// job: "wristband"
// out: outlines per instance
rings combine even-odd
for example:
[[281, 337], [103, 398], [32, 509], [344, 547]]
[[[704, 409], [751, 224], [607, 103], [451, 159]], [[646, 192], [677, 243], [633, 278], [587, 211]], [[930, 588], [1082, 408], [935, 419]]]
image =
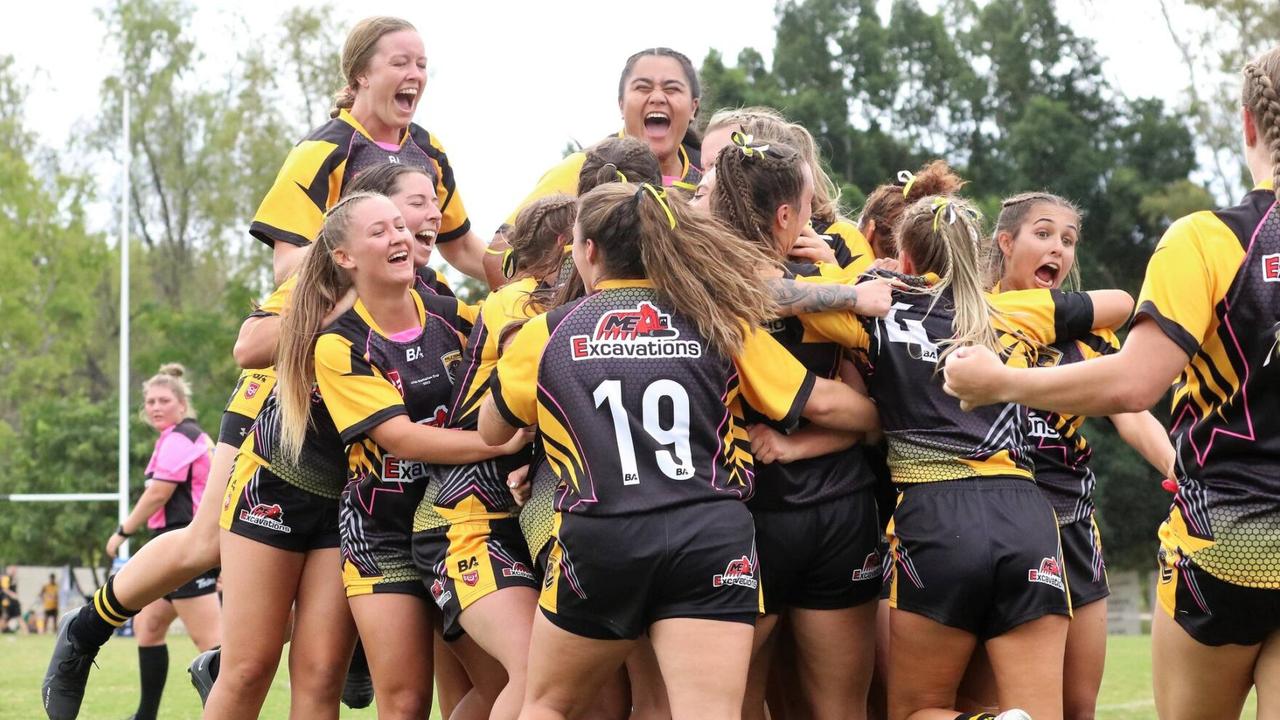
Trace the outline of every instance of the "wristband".
[[127, 533], [124, 529], [122, 523], [116, 527], [115, 534], [127, 539], [131, 536], [131, 533]]

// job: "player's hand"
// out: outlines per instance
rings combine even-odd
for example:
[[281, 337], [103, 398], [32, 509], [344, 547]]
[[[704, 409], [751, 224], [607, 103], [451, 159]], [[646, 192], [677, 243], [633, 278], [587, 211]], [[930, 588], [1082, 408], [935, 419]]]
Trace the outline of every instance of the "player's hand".
[[128, 539], [116, 533], [113, 533], [109, 538], [105, 547], [107, 555], [112, 558], [117, 557], [120, 546]]
[[354, 306], [356, 299], [356, 293], [354, 287], [348, 289], [331, 310], [321, 321], [322, 325], [326, 327], [334, 322], [339, 317]]
[[901, 272], [901, 264], [899, 260], [895, 258], [886, 257], [884, 258], [878, 258], [872, 262], [869, 269], [874, 270], [882, 270], [890, 272]]
[[1010, 385], [1007, 375], [1010, 371], [990, 349], [984, 347], [970, 346], [959, 348], [947, 357], [943, 369], [944, 381], [943, 388], [946, 393], [961, 400], [961, 408], [968, 411], [978, 407], [1003, 402], [1001, 392]]
[[531, 428], [524, 428], [517, 431], [510, 440], [500, 446], [498, 456], [514, 454], [522, 449], [534, 439], [535, 435], [535, 431]]
[[789, 253], [789, 257], [814, 263], [823, 263], [836, 264], [836, 257], [834, 251], [822, 236], [818, 235], [811, 226], [805, 226]]
[[787, 436], [764, 424], [754, 424], [747, 427], [753, 456], [756, 462], [764, 464], [775, 463], [786, 463], [791, 461], [790, 453], [791, 449], [789, 440]]
[[507, 485], [517, 506], [523, 507], [531, 495], [531, 484], [529, 478], [530, 465], [524, 465], [510, 472], [507, 477]]
[[898, 279], [884, 278], [877, 278], [856, 284], [857, 300], [853, 312], [859, 315], [867, 317], [886, 317], [893, 303], [892, 291], [896, 289], [910, 289], [907, 285]]

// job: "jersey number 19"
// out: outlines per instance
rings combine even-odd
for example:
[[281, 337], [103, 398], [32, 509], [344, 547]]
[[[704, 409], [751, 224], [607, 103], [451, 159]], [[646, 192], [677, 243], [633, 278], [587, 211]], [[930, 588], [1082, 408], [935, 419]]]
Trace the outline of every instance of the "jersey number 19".
[[[655, 460], [662, 473], [671, 479], [684, 480], [694, 477], [692, 453], [689, 437], [689, 399], [686, 390], [677, 382], [667, 379], [657, 379], [647, 386], [642, 397], [642, 427], [662, 449], [655, 451]], [[636, 485], [640, 482], [636, 454], [627, 411], [623, 404], [621, 380], [605, 380], [598, 385], [593, 394], [597, 409], [608, 403], [619, 451], [623, 485]], [[670, 427], [662, 427], [660, 420], [660, 408], [664, 398], [671, 400], [672, 420]]]

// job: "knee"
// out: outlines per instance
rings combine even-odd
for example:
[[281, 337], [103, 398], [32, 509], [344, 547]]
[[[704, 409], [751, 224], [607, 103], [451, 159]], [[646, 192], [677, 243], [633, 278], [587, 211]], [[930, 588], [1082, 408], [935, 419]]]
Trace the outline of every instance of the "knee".
[[253, 695], [264, 694], [269, 690], [279, 663], [279, 650], [274, 653], [264, 649], [256, 652], [223, 654], [217, 681], [219, 685], [225, 685], [228, 690]]
[[169, 623], [154, 619], [140, 616], [134, 618], [134, 630], [139, 646], [151, 646], [163, 644], [166, 639], [166, 635]]
[[190, 568], [203, 573], [219, 565], [220, 557], [220, 544], [219, 529], [216, 523], [193, 524], [186, 528], [189, 534], [187, 541], [189, 549], [186, 556]]
[[291, 653], [289, 661], [290, 686], [296, 691], [300, 689], [310, 696], [317, 697], [327, 697], [331, 694], [335, 700], [340, 694], [347, 675], [348, 661], [335, 656], [319, 657], [312, 656], [300, 658]]
[[375, 695], [378, 708], [378, 717], [417, 719], [429, 716], [431, 703], [429, 691], [421, 688], [407, 686], [386, 691], [376, 690]]

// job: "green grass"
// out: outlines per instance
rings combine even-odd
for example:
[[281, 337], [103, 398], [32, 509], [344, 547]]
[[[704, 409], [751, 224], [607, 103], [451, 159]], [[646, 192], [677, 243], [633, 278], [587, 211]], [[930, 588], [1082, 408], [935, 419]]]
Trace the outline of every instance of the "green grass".
[[[1149, 638], [1145, 636], [1114, 636], [1109, 640], [1106, 672], [1099, 700], [1098, 717], [1110, 720], [1146, 720], [1155, 718], [1151, 689]], [[0, 716], [35, 720], [44, 717], [39, 700], [39, 685], [48, 659], [52, 641], [51, 636], [22, 636], [2, 635], [0, 639]], [[132, 640], [116, 639], [105, 646], [98, 659], [99, 667], [92, 672], [88, 692], [81, 717], [85, 720], [121, 720], [133, 713], [137, 696], [136, 646]], [[186, 674], [186, 664], [195, 654], [194, 648], [180, 635], [170, 641], [171, 660], [169, 679], [160, 715], [164, 719], [182, 720], [200, 718], [200, 705]], [[287, 718], [288, 696], [287, 670], [282, 664], [260, 717], [270, 720]], [[343, 707], [341, 718], [374, 718], [373, 710], [353, 711]], [[1254, 717], [1256, 704], [1252, 696], [1241, 717]]]

